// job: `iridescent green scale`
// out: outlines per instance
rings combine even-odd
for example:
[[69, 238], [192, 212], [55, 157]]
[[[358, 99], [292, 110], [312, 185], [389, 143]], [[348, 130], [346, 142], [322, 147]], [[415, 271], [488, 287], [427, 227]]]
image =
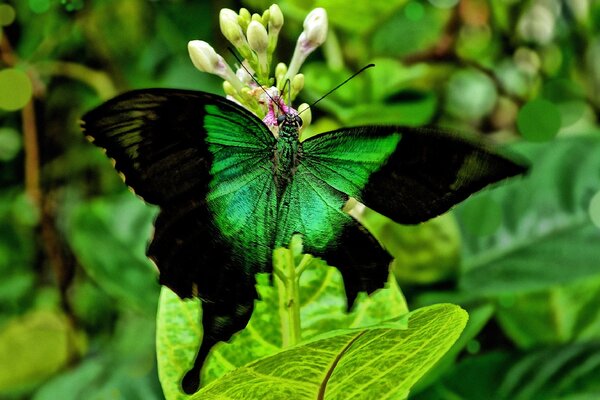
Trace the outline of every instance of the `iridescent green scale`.
[[150, 89], [126, 93], [100, 106], [83, 117], [85, 133], [112, 158], [130, 186], [148, 202], [161, 207], [148, 253], [160, 269], [160, 281], [183, 297], [198, 296], [202, 300], [204, 337], [196, 362], [199, 367], [215, 342], [227, 339], [247, 324], [257, 295], [254, 286], [254, 273], [271, 271], [271, 255], [274, 248], [287, 245], [293, 234], [302, 234], [306, 252], [322, 258], [341, 271], [350, 305], [359, 291], [371, 292], [383, 286], [387, 278], [390, 256], [367, 231], [342, 210], [350, 196], [399, 223], [410, 224], [420, 223], [444, 212], [473, 193], [492, 183], [525, 172], [525, 168], [479, 144], [438, 129], [424, 129], [394, 126], [367, 126], [340, 129], [299, 141], [297, 118], [287, 114], [277, 139], [260, 119], [245, 109], [218, 96], [201, 92], [165, 89]]

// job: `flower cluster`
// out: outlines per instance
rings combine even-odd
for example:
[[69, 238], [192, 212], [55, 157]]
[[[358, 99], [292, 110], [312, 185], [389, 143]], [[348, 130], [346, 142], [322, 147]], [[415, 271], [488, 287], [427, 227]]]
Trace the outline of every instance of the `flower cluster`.
[[[194, 66], [201, 71], [215, 74], [224, 79], [223, 87], [228, 99], [235, 101], [251, 111], [261, 118], [274, 134], [278, 135], [277, 117], [279, 113], [299, 113], [289, 104], [304, 87], [304, 75], [299, 72], [301, 65], [311, 53], [325, 41], [328, 27], [327, 15], [324, 9], [316, 8], [309, 13], [304, 22], [304, 29], [297, 41], [293, 56], [289, 66], [283, 63], [277, 63], [271, 78], [271, 68], [273, 56], [284, 20], [282, 13], [275, 3], [261, 15], [251, 13], [243, 7], [238, 13], [229, 9], [221, 9], [219, 18], [221, 31], [243, 59], [235, 72], [209, 44], [198, 39], [188, 42], [188, 50]], [[310, 123], [311, 116], [307, 104], [302, 104], [298, 108], [305, 127]]]

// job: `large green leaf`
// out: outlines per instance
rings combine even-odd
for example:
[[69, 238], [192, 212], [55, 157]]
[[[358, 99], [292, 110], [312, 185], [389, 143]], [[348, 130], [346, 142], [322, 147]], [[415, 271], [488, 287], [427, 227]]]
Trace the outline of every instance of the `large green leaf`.
[[501, 297], [497, 309], [497, 319], [503, 329], [520, 348], [533, 348], [542, 345], [553, 345], [577, 341], [600, 340], [600, 285], [600, 276], [566, 285], [533, 292]]
[[453, 399], [476, 400], [487, 398], [523, 400], [536, 399], [597, 399], [600, 395], [600, 347], [597, 343], [573, 344], [560, 347], [543, 349], [538, 351], [520, 355], [503, 352], [493, 352], [465, 358], [446, 376], [435, 386], [419, 394], [415, 399]]
[[291, 15], [297, 19], [302, 20], [308, 11], [316, 7], [322, 7], [327, 10], [330, 23], [336, 27], [356, 34], [363, 35], [372, 30], [388, 19], [402, 7], [408, 0], [375, 0], [368, 2], [355, 2], [350, 8], [346, 0], [319, 0], [308, 2], [304, 0], [289, 0], [281, 3], [280, 5], [286, 15]]
[[408, 396], [410, 389], [423, 374], [435, 364], [457, 339], [464, 327], [468, 318], [467, 313], [458, 306], [441, 304], [416, 310], [386, 324], [364, 329], [341, 330], [309, 343], [295, 347], [240, 368], [209, 385], [191, 398], [198, 399], [362, 399], [404, 398]]
[[[75, 364], [68, 370], [61, 374], [54, 377], [41, 387], [36, 393], [32, 400], [78, 400], [82, 399], [91, 400], [158, 400], [163, 398], [160, 388], [156, 379], [155, 356], [153, 351], [154, 341], [154, 321], [150, 316], [123, 311], [114, 329], [114, 333], [102, 343], [102, 351], [91, 352], [79, 363]], [[96, 336], [93, 347], [97, 346], [98, 340]]]
[[[328, 266], [320, 259], [313, 259], [300, 278], [300, 288], [302, 335], [304, 340], [335, 329], [364, 327], [405, 314], [407, 310], [404, 298], [394, 279], [390, 278], [385, 288], [376, 291], [370, 296], [360, 293], [350, 313], [346, 312], [346, 299], [341, 275], [337, 269]], [[235, 335], [230, 342], [218, 344], [210, 354], [203, 368], [202, 381], [206, 384], [233, 370], [257, 359], [279, 352], [282, 347], [282, 325], [279, 312], [279, 294], [277, 285], [271, 285], [269, 275], [258, 275], [256, 287], [261, 299], [256, 302], [253, 314], [246, 329]], [[167, 400], [187, 398], [179, 388], [181, 378], [191, 367], [201, 338], [200, 307], [198, 300], [181, 300], [168, 289], [163, 289], [159, 305], [157, 347], [160, 377]]]
[[154, 314], [159, 290], [156, 270], [145, 255], [146, 244], [150, 234], [155, 211], [129, 193], [117, 197], [100, 199], [81, 205], [74, 210], [67, 228], [67, 237], [78, 260], [89, 276], [93, 278], [101, 288], [116, 299], [136, 308]]
[[482, 192], [457, 207], [457, 214], [463, 229], [464, 255], [464, 272], [459, 283], [461, 289], [472, 294], [492, 296], [521, 293], [538, 290], [600, 275], [597, 261], [600, 257], [600, 228], [593, 223], [589, 212], [590, 202], [595, 193], [600, 192], [600, 136], [563, 139], [544, 144], [521, 143], [513, 148], [529, 159], [533, 165], [529, 175], [522, 179], [515, 179], [493, 190]]
[[161, 291], [157, 316], [157, 332], [156, 341], [158, 365], [158, 374], [166, 400], [177, 400], [189, 398], [181, 389], [181, 381], [185, 373], [193, 366], [195, 356], [202, 338], [201, 311], [200, 300], [196, 298], [192, 299], [182, 300], [167, 287], [163, 287]]
[[66, 316], [55, 312], [39, 310], [11, 320], [3, 326], [0, 332], [0, 397], [21, 392], [26, 392], [44, 381], [66, 366], [70, 359], [75, 356], [76, 350], [74, 343], [75, 334], [68, 321]]

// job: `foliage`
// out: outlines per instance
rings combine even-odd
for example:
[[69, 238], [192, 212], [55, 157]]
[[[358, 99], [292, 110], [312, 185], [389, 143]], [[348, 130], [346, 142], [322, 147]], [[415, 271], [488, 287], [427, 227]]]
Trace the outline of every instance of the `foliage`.
[[[307, 342], [282, 350], [277, 286], [269, 286], [269, 277], [259, 275], [257, 284], [261, 297], [248, 329], [216, 348], [204, 370], [205, 394], [246, 388], [228, 385], [268, 367], [273, 379], [282, 375], [268, 363], [294, 362], [293, 352], [309, 355], [316, 345], [386, 331], [391, 340], [402, 340], [414, 330], [442, 347], [421, 349], [428, 361], [409, 378], [390, 375], [400, 393], [422, 399], [541, 398], [598, 398], [600, 270], [597, 265], [600, 234], [600, 133], [596, 119], [600, 112], [600, 5], [590, 0], [559, 1], [411, 0], [353, 2], [278, 0], [286, 20], [280, 41], [280, 59], [291, 53], [305, 15], [316, 6], [327, 8], [331, 31], [322, 51], [314, 53], [304, 66], [305, 88], [298, 96], [309, 104], [368, 62], [376, 65], [318, 103], [305, 137], [342, 126], [365, 124], [443, 125], [478, 135], [531, 163], [529, 175], [475, 195], [439, 220], [413, 227], [401, 227], [368, 210], [357, 216], [396, 256], [393, 266], [403, 292], [395, 283], [369, 297], [365, 295], [347, 312], [338, 271], [314, 259], [302, 276], [302, 333]], [[219, 81], [194, 69], [184, 48], [190, 39], [207, 40], [223, 55], [226, 44], [217, 30], [219, 2], [179, 1], [5, 1], [0, 7], [0, 398], [67, 399], [114, 398], [133, 399], [188, 398], [179, 391], [178, 380], [190, 366], [200, 334], [198, 305], [192, 301], [182, 302], [165, 288], [160, 292], [155, 271], [144, 256], [155, 212], [126, 190], [106, 158], [83, 140], [77, 121], [85, 111], [116, 94], [132, 88], [175, 87], [221, 93]], [[396, 352], [375, 348], [398, 363], [398, 374], [417, 370], [401, 345]], [[230, 8], [246, 7], [258, 12], [270, 6], [271, 0], [247, 0]], [[422, 324], [428, 319], [434, 327], [447, 320], [443, 335], [429, 335]], [[294, 387], [314, 395], [320, 377]], [[404, 296], [411, 312], [385, 328], [380, 324], [405, 312]], [[461, 337], [457, 337], [466, 317], [458, 307], [438, 303], [456, 303], [470, 313]], [[363, 362], [357, 362], [356, 374], [368, 373]], [[318, 336], [335, 328], [338, 336]], [[155, 332], [160, 362], [156, 366]], [[369, 349], [355, 355], [375, 356]], [[446, 352], [434, 368], [424, 371]]]

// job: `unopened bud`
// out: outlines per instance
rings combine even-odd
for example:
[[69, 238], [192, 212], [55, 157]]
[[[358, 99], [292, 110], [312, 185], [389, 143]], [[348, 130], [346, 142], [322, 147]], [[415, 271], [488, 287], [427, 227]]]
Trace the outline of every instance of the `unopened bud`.
[[252, 19], [251, 16], [250, 12], [245, 8], [241, 8], [239, 14], [239, 18], [238, 20], [243, 30], [244, 29], [245, 30]]
[[265, 52], [267, 48], [268, 44], [268, 36], [267, 31], [263, 25], [259, 22], [253, 20], [248, 26], [247, 32], [247, 36], [248, 42], [250, 46], [254, 51], [258, 53]]
[[284, 83], [285, 76], [287, 72], [287, 67], [285, 63], [278, 63], [275, 69], [275, 75], [277, 87], [282, 90]]
[[304, 75], [302, 74], [296, 74], [293, 78], [291, 82], [291, 95], [292, 99], [296, 99], [295, 98], [299, 92], [303, 89], [305, 80], [304, 79]]
[[322, 8], [316, 8], [309, 13], [305, 19], [303, 26], [306, 40], [310, 43], [311, 47], [315, 48], [321, 45], [327, 37], [328, 25], [327, 12]]
[[296, 74], [307, 57], [312, 52], [326, 40], [328, 25], [326, 11], [322, 8], [316, 8], [309, 13], [304, 22], [304, 30], [298, 38], [294, 52], [285, 79], [290, 79]]
[[303, 124], [302, 123], [302, 128], [306, 128], [310, 124], [312, 120], [312, 116], [310, 107], [307, 103], [303, 103], [297, 108], [300, 117], [301, 117]]
[[225, 8], [220, 11], [219, 19], [220, 23], [220, 28], [224, 36], [236, 47], [240, 46], [244, 44], [244, 37], [242, 29], [238, 21], [238, 15], [232, 10]]
[[216, 73], [219, 61], [219, 56], [212, 47], [206, 42], [198, 40], [193, 40], [188, 43], [188, 51], [193, 64], [200, 71], [211, 73]]
[[269, 11], [269, 15], [268, 24], [269, 30], [274, 29], [278, 32], [280, 30], [284, 22], [283, 14], [282, 14], [281, 10], [277, 4], [274, 4], [270, 6]]

